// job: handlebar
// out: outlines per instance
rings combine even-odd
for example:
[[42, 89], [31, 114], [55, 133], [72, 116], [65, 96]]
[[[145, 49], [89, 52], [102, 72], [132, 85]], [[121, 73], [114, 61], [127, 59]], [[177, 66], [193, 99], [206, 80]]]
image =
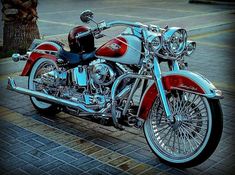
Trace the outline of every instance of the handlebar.
[[157, 26], [153, 25], [147, 25], [140, 23], [125, 21], [113, 21], [106, 23], [103, 20], [103, 25], [102, 22], [100, 23], [101, 25], [83, 33], [78, 34], [76, 37], [78, 39], [82, 37], [86, 36], [92, 33], [95, 35], [98, 34], [100, 34], [101, 31], [108, 29], [112, 27], [119, 26], [126, 26], [133, 27], [144, 28], [154, 30], [152, 29], [157, 30], [163, 30]]
[[140, 23], [137, 23], [125, 21], [112, 21], [108, 23], [107, 22], [107, 27], [122, 26], [128, 26], [135, 27], [144, 28], [148, 28], [148, 26], [144, 24]]

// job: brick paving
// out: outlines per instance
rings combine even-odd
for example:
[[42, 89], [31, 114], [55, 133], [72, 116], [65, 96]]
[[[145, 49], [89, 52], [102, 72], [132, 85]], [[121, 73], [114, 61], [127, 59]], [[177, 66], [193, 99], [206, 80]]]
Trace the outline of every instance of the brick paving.
[[[221, 175], [235, 174], [232, 170], [235, 168], [235, 143], [234, 134], [235, 128], [234, 109], [235, 105], [234, 84], [233, 77], [235, 77], [234, 68], [231, 66], [234, 53], [234, 46], [229, 44], [229, 40], [235, 36], [235, 33], [230, 24], [234, 19], [230, 13], [226, 17], [225, 13], [216, 14], [220, 10], [231, 10], [231, 7], [223, 6], [218, 6], [214, 7], [203, 5], [198, 5], [190, 6], [186, 4], [187, 9], [181, 8], [182, 2], [174, 4], [167, 2], [160, 2], [158, 9], [163, 8], [168, 8], [173, 10], [171, 16], [175, 14], [177, 19], [173, 20], [167, 18], [164, 14], [169, 13], [169, 10], [163, 13], [159, 13], [159, 20], [155, 22], [163, 25], [167, 23], [174, 25], [180, 24], [192, 30], [192, 33], [197, 34], [194, 38], [198, 44], [197, 52], [188, 60], [191, 70], [200, 72], [215, 83], [219, 88], [223, 90], [225, 98], [221, 102], [224, 114], [224, 128], [221, 140], [218, 147], [213, 155], [201, 165], [192, 168], [184, 169], [179, 169], [168, 166], [160, 162], [150, 150], [144, 138], [142, 129], [134, 129], [128, 128], [124, 131], [119, 131], [114, 128], [100, 125], [63, 113], [61, 113], [56, 116], [44, 116], [38, 113], [32, 106], [28, 97], [6, 90], [6, 78], [10, 75], [16, 77], [12, 67], [7, 70], [7, 75], [3, 75], [5, 69], [4, 64], [0, 61], [0, 98], [0, 174], [56, 174], [60, 175], [73, 174], [93, 175], [128, 174], [138, 174], [147, 175], [164, 174], [179, 175], [198, 174]], [[127, 20], [131, 19], [137, 21], [148, 22], [153, 21], [151, 14], [155, 10], [148, 7], [145, 11], [150, 10], [143, 16], [147, 19], [132, 19], [131, 15], [136, 15], [134, 10], [129, 12], [130, 14]], [[43, 19], [49, 16], [49, 19], [57, 21], [57, 17], [42, 11], [47, 8], [42, 2], [39, 10]], [[27, 80], [20, 76], [17, 80], [17, 84], [21, 86], [26, 87]], [[146, 3], [139, 1], [134, 5], [138, 9], [146, 7]], [[40, 29], [45, 29], [49, 30], [51, 26], [40, 21]], [[67, 28], [58, 28], [52, 32], [55, 34], [63, 33]], [[97, 10], [98, 16], [108, 12], [107, 9], [102, 12], [102, 10]], [[212, 13], [203, 18], [203, 11]], [[85, 2], [80, 8], [87, 8]], [[111, 16], [117, 18], [125, 18], [121, 16]], [[58, 11], [64, 10], [58, 7]], [[110, 8], [111, 14], [114, 8]], [[69, 17], [70, 12], [65, 14]], [[214, 25], [213, 29], [209, 25]], [[59, 2], [56, 6], [60, 7]], [[50, 8], [50, 2], [47, 7]], [[76, 20], [72, 19], [71, 23]]]

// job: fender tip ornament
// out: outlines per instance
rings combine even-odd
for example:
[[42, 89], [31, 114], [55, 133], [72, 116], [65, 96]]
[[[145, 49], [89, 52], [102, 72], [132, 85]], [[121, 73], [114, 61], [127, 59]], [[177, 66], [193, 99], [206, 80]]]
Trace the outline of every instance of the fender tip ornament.
[[17, 62], [21, 60], [22, 61], [23, 61], [27, 60], [29, 52], [28, 53], [24, 55], [19, 55], [21, 54], [17, 53], [12, 54], [12, 57], [11, 57], [14, 62]]
[[14, 62], [18, 62], [20, 60], [20, 56], [22, 56], [18, 53], [14, 53], [13, 55], [12, 53], [12, 59]]
[[216, 96], [217, 97], [221, 99], [225, 98], [224, 97], [223, 94], [221, 90], [215, 89], [214, 92]]

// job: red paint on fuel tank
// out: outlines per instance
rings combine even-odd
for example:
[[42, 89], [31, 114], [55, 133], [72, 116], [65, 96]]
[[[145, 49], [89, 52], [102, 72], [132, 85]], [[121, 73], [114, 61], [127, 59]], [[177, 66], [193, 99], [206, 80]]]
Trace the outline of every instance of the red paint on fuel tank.
[[98, 48], [96, 52], [96, 56], [111, 57], [115, 57], [115, 58], [123, 56], [126, 53], [127, 49], [127, 42], [125, 38], [121, 37], [116, 37], [118, 38], [115, 38], [109, 41], [103, 45], [99, 48]]

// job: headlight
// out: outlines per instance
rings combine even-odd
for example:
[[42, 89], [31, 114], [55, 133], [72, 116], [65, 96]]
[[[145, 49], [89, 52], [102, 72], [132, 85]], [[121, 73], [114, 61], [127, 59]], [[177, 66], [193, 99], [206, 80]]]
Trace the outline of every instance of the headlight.
[[148, 35], [147, 40], [148, 45], [151, 51], [155, 53], [159, 51], [162, 47], [162, 38], [160, 33], [157, 33], [148, 31]]
[[194, 51], [196, 48], [196, 42], [192, 41], [187, 41], [185, 50], [185, 54], [186, 56], [190, 56]]
[[170, 28], [164, 33], [164, 47], [171, 55], [176, 56], [180, 55], [184, 50], [186, 45], [187, 37], [187, 33], [185, 29], [174, 27]]

